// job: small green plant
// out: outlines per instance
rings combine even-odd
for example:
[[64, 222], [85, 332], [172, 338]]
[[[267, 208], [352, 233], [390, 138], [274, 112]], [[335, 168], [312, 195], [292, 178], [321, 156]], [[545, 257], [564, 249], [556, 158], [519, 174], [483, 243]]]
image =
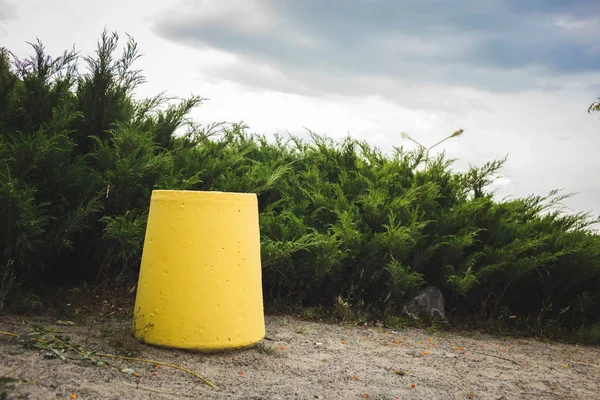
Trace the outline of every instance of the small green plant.
[[331, 316], [335, 319], [344, 323], [349, 321], [354, 318], [354, 314], [348, 301], [344, 300], [341, 296], [338, 296], [332, 310]]
[[578, 331], [576, 335], [576, 339], [584, 343], [593, 344], [597, 345], [600, 344], [600, 323], [593, 325], [589, 327], [583, 327]]
[[107, 322], [101, 325], [101, 332], [102, 336], [108, 339], [108, 344], [115, 353], [116, 354], [129, 357], [137, 357], [142, 348], [142, 346], [140, 342], [134, 338], [128, 326], [123, 324]]
[[10, 296], [15, 294], [19, 288], [19, 286], [13, 273], [6, 267], [1, 269], [0, 268], [1, 273], [0, 278], [0, 311], [2, 311], [10, 299]]
[[322, 320], [327, 318], [327, 312], [324, 306], [316, 306], [312, 307], [305, 307], [300, 310], [300, 314], [302, 318], [315, 321]]
[[41, 301], [39, 296], [33, 292], [29, 290], [14, 292], [9, 300], [8, 309], [11, 313], [23, 315], [36, 315], [40, 313], [43, 309], [43, 305]]
[[67, 320], [71, 320], [78, 319], [76, 318], [80, 315], [80, 311], [79, 308], [71, 303], [61, 303], [58, 308], [57, 310], [58, 318], [61, 319]]
[[408, 321], [406, 317], [396, 315], [388, 313], [386, 313], [384, 317], [383, 322], [384, 326], [391, 329], [398, 330], [402, 329], [402, 327], [406, 325]]
[[8, 392], [1, 389], [10, 389], [14, 388], [14, 386], [20, 383], [24, 383], [25, 381], [19, 378], [9, 377], [4, 376], [6, 377], [0, 377], [0, 400], [6, 400], [10, 397], [8, 397]]
[[275, 347], [267, 345], [262, 342], [258, 342], [254, 347], [255, 350], [262, 354], [271, 355], [271, 356], [277, 354], [277, 350]]

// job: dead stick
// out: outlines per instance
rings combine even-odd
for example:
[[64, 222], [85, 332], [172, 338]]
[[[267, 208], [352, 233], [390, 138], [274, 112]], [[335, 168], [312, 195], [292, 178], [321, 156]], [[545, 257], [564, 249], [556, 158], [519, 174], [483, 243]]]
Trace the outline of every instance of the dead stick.
[[209, 381], [200, 375], [190, 370], [180, 366], [172, 364], [165, 363], [157, 361], [125, 356], [115, 355], [103, 353], [96, 353], [97, 356], [102, 357], [106, 357], [126, 360], [143, 362], [157, 365], [166, 366], [178, 370], [185, 372], [201, 380], [212, 388], [217, 389], [217, 387]]
[[18, 366], [14, 368], [13, 368], [7, 372], [1, 375], [4, 376], [9, 376], [13, 374], [14, 372], [18, 370], [24, 366], [24, 364], [22, 364]]
[[522, 366], [522, 365], [513, 360], [509, 359], [504, 357], [498, 356], [491, 354], [480, 352], [474, 350], [470, 350], [470, 352], [478, 354], [492, 357], [508, 361], [520, 367]]
[[583, 362], [574, 361], [570, 360], [569, 360], [566, 362], [573, 364], [583, 365], [589, 367], [593, 367], [600, 368], [600, 365], [587, 363]]
[[70, 344], [63, 341], [57, 337], [56, 336], [52, 336], [52, 338], [60, 343], [66, 347], [72, 350], [78, 354], [83, 357], [85, 357], [85, 355], [80, 351]]
[[[22, 335], [10, 332], [8, 332], [0, 331], [0, 335], [4, 335], [14, 337], [21, 337]], [[31, 338], [33, 341], [41, 343], [47, 343], [47, 341], [41, 339]]]

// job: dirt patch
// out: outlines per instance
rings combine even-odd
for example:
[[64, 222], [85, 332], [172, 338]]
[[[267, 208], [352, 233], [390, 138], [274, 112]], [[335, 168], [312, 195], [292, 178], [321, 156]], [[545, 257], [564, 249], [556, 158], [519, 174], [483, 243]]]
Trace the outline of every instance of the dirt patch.
[[[600, 390], [600, 348], [482, 335], [461, 336], [444, 332], [434, 333], [412, 328], [396, 331], [376, 327], [337, 325], [304, 321], [291, 316], [267, 316], [267, 338], [254, 348], [240, 351], [206, 355], [182, 351], [161, 349], [139, 344], [128, 333], [129, 321], [122, 318], [94, 320], [72, 326], [53, 325], [54, 319], [37, 317], [34, 322], [65, 331], [71, 343], [77, 343], [98, 352], [128, 354], [147, 359], [178, 365], [199, 373], [219, 388], [214, 390], [189, 374], [164, 366], [114, 359], [106, 359], [120, 369], [132, 369], [133, 374], [122, 373], [110, 368], [62, 361], [58, 358], [45, 358], [39, 350], [25, 348], [18, 339], [0, 335], [0, 377], [16, 379], [3, 382], [0, 391], [8, 399], [70, 399], [73, 393], [80, 399], [334, 399], [383, 399], [466, 399], [471, 395], [473, 399], [596, 399]], [[31, 329], [18, 317], [5, 317], [0, 320], [0, 331], [24, 333]]]

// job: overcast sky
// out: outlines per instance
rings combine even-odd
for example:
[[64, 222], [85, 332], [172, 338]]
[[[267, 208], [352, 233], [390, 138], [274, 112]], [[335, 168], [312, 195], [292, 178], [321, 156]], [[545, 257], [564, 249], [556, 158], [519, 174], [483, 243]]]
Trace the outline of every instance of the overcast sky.
[[188, 0], [167, 2], [132, 0], [86, 2], [71, 0], [0, 0], [0, 44], [22, 57], [32, 54], [26, 42], [40, 38], [53, 55], [74, 46], [85, 55], [93, 51], [103, 29], [134, 36], [145, 56], [137, 63], [150, 81], [137, 91], [141, 97], [164, 91], [184, 98], [194, 93], [211, 99], [193, 115], [199, 121], [245, 121], [255, 133], [302, 133], [305, 127], [337, 139], [349, 135], [364, 139], [388, 152], [393, 145], [413, 146], [399, 135], [403, 130], [427, 147], [462, 127], [464, 135], [446, 142], [438, 148], [457, 160], [456, 169], [510, 155], [496, 187], [499, 197], [544, 194], [555, 188], [581, 193], [565, 203], [574, 211], [600, 212], [600, 113], [588, 115], [587, 108], [600, 94], [600, 0]]

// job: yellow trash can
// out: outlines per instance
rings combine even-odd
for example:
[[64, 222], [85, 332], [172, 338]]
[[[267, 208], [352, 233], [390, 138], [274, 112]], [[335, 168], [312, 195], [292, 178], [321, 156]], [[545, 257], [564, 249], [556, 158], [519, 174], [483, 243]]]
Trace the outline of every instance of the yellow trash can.
[[142, 342], [159, 346], [205, 351], [215, 351], [248, 347], [260, 341], [265, 335], [260, 253], [260, 241], [257, 198], [255, 194], [215, 192], [157, 190], [152, 193], [135, 305], [133, 326], [134, 336]]

